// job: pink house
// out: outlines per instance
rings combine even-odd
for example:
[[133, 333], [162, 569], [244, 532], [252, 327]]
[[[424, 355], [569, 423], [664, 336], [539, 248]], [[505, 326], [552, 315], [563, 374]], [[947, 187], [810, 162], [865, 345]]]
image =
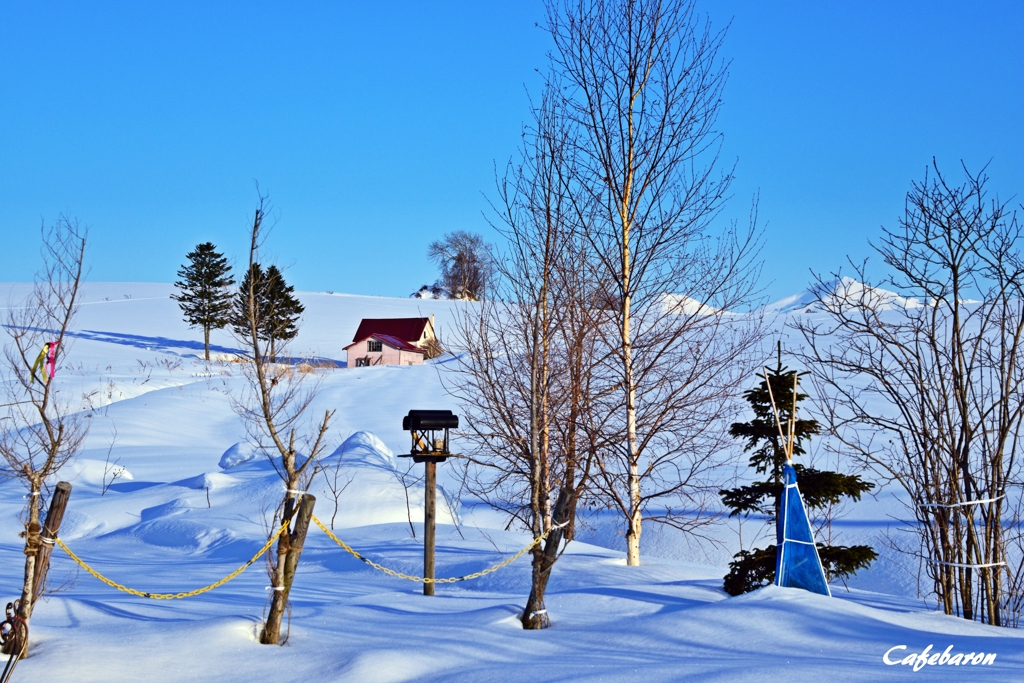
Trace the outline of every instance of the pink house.
[[362, 319], [352, 343], [346, 347], [348, 367], [363, 367], [377, 365], [418, 365], [424, 362], [426, 351], [424, 347], [435, 338], [432, 314], [429, 318]]

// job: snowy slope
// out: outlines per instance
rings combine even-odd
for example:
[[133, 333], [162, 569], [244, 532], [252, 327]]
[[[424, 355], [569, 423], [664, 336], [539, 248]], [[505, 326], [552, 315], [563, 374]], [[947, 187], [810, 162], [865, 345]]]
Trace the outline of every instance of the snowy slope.
[[890, 310], [900, 308], [918, 308], [923, 304], [915, 298], [906, 298], [884, 289], [865, 285], [849, 277], [842, 277], [813, 286], [803, 292], [789, 296], [768, 304], [764, 308], [765, 312], [778, 313], [810, 313], [822, 310], [822, 302], [833, 304], [843, 301], [866, 303], [876, 310]]
[[[267, 577], [259, 564], [218, 590], [184, 601], [152, 602], [114, 591], [76, 568], [57, 550], [51, 578], [71, 583], [38, 607], [33, 619], [33, 655], [19, 665], [14, 680], [138, 681], [241, 681], [270, 676], [278, 680], [366, 681], [773, 680], [884, 680], [910, 675], [909, 666], [886, 666], [881, 655], [893, 647], [997, 653], [992, 666], [929, 667], [916, 675], [924, 680], [953, 675], [990, 680], [1018, 680], [1024, 653], [1020, 632], [983, 626], [940, 615], [916, 598], [916, 579], [895, 558], [881, 561], [848, 591], [839, 586], [834, 599], [774, 588], [731, 599], [720, 590], [726, 562], [739, 545], [736, 525], [718, 528], [724, 548], [713, 552], [692, 548], [670, 533], [645, 530], [644, 567], [625, 567], [616, 519], [595, 516], [581, 542], [573, 543], [554, 571], [547, 603], [555, 628], [523, 633], [516, 618], [530, 587], [527, 558], [476, 581], [440, 587], [435, 598], [423, 598], [417, 585], [382, 575], [339, 549], [318, 529], [311, 530], [296, 581], [289, 647], [261, 647], [254, 639], [267, 599]], [[203, 363], [198, 333], [182, 324], [168, 284], [97, 283], [88, 285], [69, 359], [54, 381], [95, 409], [83, 455], [63, 473], [75, 486], [61, 536], [79, 555], [116, 580], [147, 591], [184, 591], [212, 582], [246, 561], [265, 540], [266, 511], [278, 502], [283, 486], [268, 463], [252, 456], [229, 399], [242, 388], [237, 366], [229, 362]], [[457, 408], [441, 384], [442, 363], [419, 366], [321, 370], [322, 390], [312, 409], [337, 411], [326, 465], [347, 487], [336, 503], [322, 478], [315, 483], [316, 515], [365, 555], [405, 573], [418, 574], [422, 558], [422, 490], [400, 483], [408, 461], [394, 457], [409, 447], [400, 419], [410, 408]], [[434, 314], [442, 332], [467, 303], [299, 293], [307, 312], [292, 354], [340, 360], [361, 318]], [[459, 503], [453, 467], [445, 463], [439, 471], [444, 496], [439, 496], [438, 574], [463, 575], [491, 565], [529, 542], [495, 513]], [[17, 535], [24, 492], [15, 482], [1, 482], [0, 495], [0, 598], [14, 597], [23, 556]], [[840, 529], [848, 542], [872, 540], [901, 514], [897, 494], [884, 492], [851, 508]], [[229, 335], [217, 334], [214, 343], [227, 358], [236, 349]], [[25, 285], [0, 285], [0, 302], [25, 293]], [[111, 470], [112, 461], [126, 471], [104, 492]], [[758, 523], [743, 526], [744, 547], [750, 547]]]

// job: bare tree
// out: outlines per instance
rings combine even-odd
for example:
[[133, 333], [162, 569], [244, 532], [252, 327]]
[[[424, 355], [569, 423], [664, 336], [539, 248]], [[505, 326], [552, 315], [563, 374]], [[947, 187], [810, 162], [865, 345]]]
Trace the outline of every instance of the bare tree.
[[343, 444], [342, 452], [338, 454], [337, 458], [333, 465], [326, 467], [321, 467], [324, 471], [324, 478], [332, 499], [333, 505], [333, 509], [330, 522], [330, 526], [333, 531], [339, 508], [339, 503], [342, 495], [347, 488], [353, 481], [353, 475], [341, 478], [341, 470], [345, 449]]
[[618, 435], [611, 450], [599, 460], [606, 500], [625, 520], [628, 565], [639, 565], [643, 521], [657, 521], [694, 533], [705, 517], [680, 514], [680, 506], [700, 511], [713, 504], [719, 462], [715, 454], [725, 448], [723, 423], [731, 416], [733, 401], [748, 370], [747, 353], [761, 336], [757, 320], [731, 318], [725, 312], [747, 303], [754, 290], [758, 244], [753, 211], [749, 230], [712, 230], [726, 199], [733, 174], [716, 172], [721, 137], [715, 126], [727, 69], [717, 55], [725, 34], [697, 15], [694, 0], [548, 0], [548, 27], [554, 39], [553, 68], [565, 84], [563, 109], [574, 129], [575, 173], [569, 193], [578, 218], [573, 223], [591, 245], [595, 281], [601, 284], [599, 304], [606, 314], [598, 329], [607, 353], [606, 369], [620, 389], [611, 426]]
[[[945, 612], [998, 625], [1017, 623], [1021, 599], [1022, 564], [1019, 546], [1015, 559], [1008, 554], [1006, 534], [1019, 529], [1021, 500], [1019, 446], [1024, 413], [1024, 263], [1016, 245], [1022, 230], [1006, 203], [987, 198], [985, 172], [968, 173], [962, 185], [951, 184], [934, 166], [907, 194], [905, 214], [896, 229], [885, 229], [876, 249], [895, 275], [881, 282], [907, 299], [846, 279], [826, 283], [818, 278], [819, 303], [828, 316], [825, 322], [810, 317], [795, 323], [807, 343], [803, 359], [812, 369], [829, 427], [843, 445], [888, 482], [894, 482], [906, 491], [925, 566], [939, 604]], [[858, 281], [866, 282], [865, 265], [854, 268]]]
[[[416, 534], [411, 513], [410, 488], [417, 485], [423, 480], [425, 475], [417, 476], [413, 474], [413, 469], [416, 463], [412, 461], [408, 461], [405, 466], [405, 470], [401, 470], [392, 464], [391, 471], [397, 481], [402, 485], [404, 494], [405, 505], [407, 513], [407, 522], [410, 529], [411, 535], [415, 540]], [[452, 516], [455, 517], [453, 508], [449, 507], [453, 512]]]
[[[262, 333], [266, 323], [266, 309], [258, 304], [269, 295], [259, 289], [270, 285], [265, 279], [249, 278], [245, 293], [247, 330], [237, 338], [246, 351], [247, 358], [242, 368], [248, 386], [242, 396], [233, 400], [233, 407], [243, 420], [250, 442], [267, 457], [286, 486], [282, 502], [274, 512], [270, 534], [286, 522], [290, 524], [279, 537], [276, 555], [269, 558], [272, 589], [270, 609], [260, 640], [265, 644], [278, 644], [281, 639], [281, 622], [287, 606], [297, 560], [291, 541], [293, 517], [297, 511], [300, 498], [307, 490], [318, 470], [318, 460], [326, 446], [326, 436], [334, 411], [326, 410], [322, 419], [307, 419], [307, 412], [319, 388], [319, 382], [309, 373], [296, 371], [292, 366], [272, 362], [269, 346]], [[264, 240], [265, 196], [260, 195], [251, 231], [249, 270], [259, 262], [259, 251]]]
[[593, 393], [588, 385], [594, 335], [589, 297], [588, 270], [578, 262], [588, 246], [567, 223], [573, 216], [566, 193], [571, 167], [571, 147], [553, 88], [548, 89], [535, 113], [534, 127], [525, 132], [521, 165], [511, 168], [499, 183], [501, 223], [495, 227], [507, 240], [507, 250], [495, 259], [498, 295], [461, 318], [456, 344], [460, 365], [453, 383], [466, 419], [465, 434], [472, 445], [465, 472], [467, 489], [507, 513], [537, 536], [548, 533], [544, 543], [533, 548], [531, 592], [520, 620], [526, 629], [540, 629], [551, 625], [544, 599], [549, 576], [566, 540], [571, 539], [577, 506], [586, 491], [596, 450], [588, 437], [596, 431], [586, 429]]
[[101, 498], [105, 494], [116, 481], [119, 478], [125, 473], [126, 469], [124, 466], [120, 466], [120, 457], [116, 458], [111, 462], [112, 451], [117, 439], [117, 432], [116, 425], [112, 423], [112, 431], [110, 444], [105, 459], [101, 490]]
[[22, 302], [9, 302], [4, 327], [10, 339], [3, 349], [9, 380], [3, 383], [8, 405], [0, 441], [0, 476], [20, 480], [28, 491], [23, 531], [25, 560], [20, 616], [28, 623], [34, 607], [34, 596], [40, 592], [34, 584], [37, 554], [40, 548], [42, 498], [49, 480], [78, 453], [88, 428], [78, 405], [62, 391], [60, 382], [54, 379], [53, 372], [67, 354], [70, 330], [78, 307], [84, 275], [84, 259], [87, 231], [75, 220], [61, 215], [54, 226], [42, 228], [42, 270], [36, 277], [32, 293]]
[[459, 230], [446, 234], [443, 239], [431, 243], [428, 248], [428, 257], [437, 264], [441, 271], [441, 276], [434, 290], [445, 289], [451, 298], [477, 301], [483, 299], [486, 295], [492, 272], [491, 258], [488, 246], [479, 234]]

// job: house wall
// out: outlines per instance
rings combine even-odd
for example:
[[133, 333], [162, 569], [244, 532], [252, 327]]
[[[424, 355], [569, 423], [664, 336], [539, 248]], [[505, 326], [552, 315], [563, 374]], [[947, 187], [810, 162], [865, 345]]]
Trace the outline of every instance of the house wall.
[[[421, 348], [428, 342], [435, 339], [434, 328], [434, 314], [429, 314], [429, 324], [425, 325], [422, 333], [420, 339], [414, 342], [409, 342], [413, 345]], [[416, 364], [422, 364], [422, 357], [419, 363], [413, 363]]]
[[402, 350], [400, 353], [400, 365], [419, 365], [423, 364], [424, 356], [423, 354], [409, 351]]
[[366, 348], [369, 340], [365, 340], [350, 347], [347, 352], [347, 367], [356, 367], [356, 359], [369, 357], [371, 365], [419, 365], [423, 363], [423, 354], [393, 348], [387, 344], [383, 344], [381, 352], [368, 352]]

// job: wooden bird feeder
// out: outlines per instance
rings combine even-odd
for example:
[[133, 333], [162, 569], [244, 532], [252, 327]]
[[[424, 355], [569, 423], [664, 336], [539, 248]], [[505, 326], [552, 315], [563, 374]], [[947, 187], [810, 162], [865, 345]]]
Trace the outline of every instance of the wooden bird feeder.
[[[425, 463], [424, 532], [424, 578], [433, 579], [435, 563], [436, 483], [436, 464], [452, 457], [461, 457], [450, 452], [450, 429], [457, 429], [459, 425], [459, 418], [448, 410], [411, 410], [403, 419], [403, 429], [411, 432], [411, 446], [410, 453], [398, 457], [411, 457], [415, 463]], [[424, 595], [434, 595], [434, 583], [425, 581], [423, 589]]]
[[412, 443], [410, 453], [398, 457], [412, 457], [415, 463], [436, 462], [443, 462], [449, 457], [459, 457], [450, 453], [449, 446], [449, 430], [459, 428], [459, 418], [448, 410], [411, 410], [403, 419], [403, 430], [410, 431]]

